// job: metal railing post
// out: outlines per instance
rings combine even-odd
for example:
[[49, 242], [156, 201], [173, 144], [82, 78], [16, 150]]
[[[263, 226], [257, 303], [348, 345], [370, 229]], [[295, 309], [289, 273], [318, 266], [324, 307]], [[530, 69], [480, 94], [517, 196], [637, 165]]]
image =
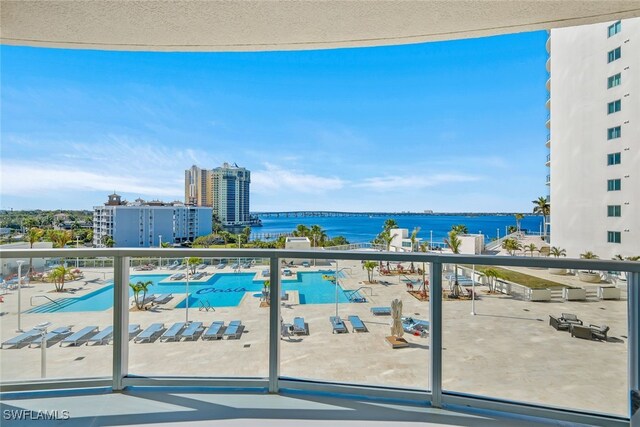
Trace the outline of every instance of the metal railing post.
[[430, 356], [429, 375], [430, 387], [432, 395], [432, 406], [438, 408], [442, 407], [442, 263], [433, 261], [430, 265], [430, 287], [429, 291], [430, 295], [429, 301], [430, 315], [430, 343], [429, 350]]
[[280, 330], [281, 326], [280, 309], [280, 270], [279, 265], [280, 259], [276, 256], [271, 256], [270, 261], [269, 312], [269, 393], [279, 393], [280, 361]]
[[113, 320], [113, 382], [112, 389], [115, 391], [123, 390], [123, 379], [128, 373], [128, 349], [129, 339], [128, 335], [129, 305], [129, 257], [114, 256], [114, 297]]
[[640, 427], [640, 344], [640, 273], [634, 272], [629, 272], [627, 278], [628, 325], [628, 373], [629, 377], [628, 382], [630, 390], [630, 427]]

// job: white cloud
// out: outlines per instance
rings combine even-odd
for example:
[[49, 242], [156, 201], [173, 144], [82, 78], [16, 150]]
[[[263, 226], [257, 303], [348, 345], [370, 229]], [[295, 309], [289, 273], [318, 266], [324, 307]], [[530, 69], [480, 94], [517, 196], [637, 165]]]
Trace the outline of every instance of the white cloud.
[[422, 176], [417, 175], [399, 176], [374, 177], [365, 179], [364, 181], [353, 185], [355, 187], [368, 189], [376, 191], [391, 191], [400, 190], [419, 189], [455, 183], [468, 182], [473, 182], [483, 179], [479, 176], [456, 174], [435, 174]]
[[279, 192], [292, 192], [312, 194], [315, 193], [324, 193], [328, 191], [338, 190], [344, 187], [345, 183], [342, 179], [335, 177], [326, 177], [310, 174], [296, 170], [288, 170], [272, 164], [267, 163], [264, 170], [260, 170], [252, 172], [252, 192], [265, 194]]
[[129, 137], [111, 135], [98, 143], [86, 143], [68, 142], [64, 144], [65, 148], [60, 154], [37, 156], [32, 154], [29, 160], [21, 160], [3, 159], [1, 172], [2, 184], [0, 195], [16, 195], [34, 197], [43, 192], [60, 191], [97, 191], [129, 193], [146, 198], [182, 199], [184, 194], [184, 170], [195, 164], [203, 166], [214, 164], [214, 159], [206, 153], [190, 149], [175, 149], [157, 144], [137, 141]]

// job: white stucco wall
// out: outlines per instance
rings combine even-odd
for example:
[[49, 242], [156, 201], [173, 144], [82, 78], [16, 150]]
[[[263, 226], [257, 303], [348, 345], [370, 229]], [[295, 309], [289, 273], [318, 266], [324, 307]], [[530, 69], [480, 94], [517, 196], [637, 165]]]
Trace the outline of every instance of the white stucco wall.
[[[608, 260], [616, 254], [628, 255], [640, 255], [640, 19], [622, 20], [621, 31], [609, 38], [607, 28], [613, 22], [551, 31], [551, 142], [550, 146], [551, 162], [551, 244], [566, 249], [568, 257], [576, 257], [584, 251], [591, 251]], [[622, 111], [607, 115], [607, 102], [621, 99]], [[607, 217], [607, 205], [621, 205], [622, 216], [618, 218]], [[621, 72], [621, 85], [607, 89], [607, 77]], [[621, 138], [607, 141], [607, 128], [621, 126]], [[607, 154], [621, 152], [621, 164], [607, 167]], [[621, 191], [607, 191], [607, 179], [621, 178]], [[621, 243], [607, 243], [607, 231], [621, 231]], [[607, 63], [607, 52], [621, 46], [621, 58]]]

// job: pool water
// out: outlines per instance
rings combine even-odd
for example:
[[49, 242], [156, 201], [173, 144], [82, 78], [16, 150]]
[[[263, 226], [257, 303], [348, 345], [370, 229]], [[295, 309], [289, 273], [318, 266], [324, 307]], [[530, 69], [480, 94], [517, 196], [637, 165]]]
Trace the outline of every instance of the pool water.
[[[237, 306], [246, 292], [252, 292], [254, 297], [261, 294], [263, 287], [264, 280], [254, 281], [255, 273], [215, 273], [205, 282], [189, 282], [189, 307], [198, 308], [202, 306], [223, 307]], [[289, 279], [282, 279], [282, 287], [284, 291], [298, 291], [300, 304], [326, 304], [335, 303], [336, 293], [336, 286], [330, 281], [323, 279], [323, 275], [329, 274], [325, 272], [299, 272]], [[29, 313], [60, 312], [102, 311], [109, 309], [113, 306], [113, 284], [110, 284], [79, 298], [66, 298], [31, 309]], [[182, 281], [160, 282], [170, 275], [130, 275], [130, 283], [151, 281], [153, 285], [149, 286], [147, 294], [173, 294], [174, 298], [182, 299], [175, 308], [186, 308], [186, 282]], [[339, 303], [349, 303], [350, 290], [346, 292], [339, 286], [337, 295]], [[133, 297], [133, 291], [129, 288], [129, 296]], [[357, 292], [354, 297], [361, 297]]]

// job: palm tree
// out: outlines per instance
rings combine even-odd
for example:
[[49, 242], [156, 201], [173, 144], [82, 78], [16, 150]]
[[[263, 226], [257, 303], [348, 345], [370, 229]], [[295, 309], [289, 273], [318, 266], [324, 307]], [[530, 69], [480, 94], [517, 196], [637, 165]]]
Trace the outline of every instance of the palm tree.
[[500, 273], [496, 270], [492, 268], [486, 268], [481, 274], [487, 278], [488, 279], [489, 287], [489, 292], [491, 293], [495, 292], [495, 288], [496, 280], [501, 277]]
[[377, 267], [378, 263], [375, 261], [365, 261], [363, 264], [363, 269], [366, 269], [368, 277], [368, 281], [369, 283], [373, 283], [373, 272], [376, 267]]
[[520, 232], [521, 230], [521, 221], [524, 217], [524, 215], [519, 213], [517, 213], [515, 214], [516, 226], [517, 232]]
[[451, 231], [453, 231], [457, 234], [468, 234], [468, 229], [466, 225], [462, 224], [456, 224], [458, 225], [454, 225], [451, 227]]
[[[153, 285], [153, 281], [148, 281], [144, 282], [140, 281], [135, 284], [131, 283], [129, 285], [132, 289], [134, 293], [134, 299], [137, 309], [142, 309], [143, 308], [149, 286]], [[141, 300], [139, 297], [140, 292], [143, 292], [143, 296]]]
[[[420, 230], [420, 227], [415, 227], [412, 232], [410, 236], [411, 244], [411, 252], [415, 251], [417, 249], [416, 245], [417, 239], [417, 235]], [[413, 272], [415, 270], [413, 261], [412, 260], [410, 270]]]
[[299, 224], [293, 232], [293, 236], [298, 237], [308, 237], [309, 235], [310, 229], [304, 225], [303, 224]]
[[[426, 298], [427, 289], [426, 288], [427, 283], [426, 278], [426, 267], [424, 261], [422, 264], [422, 283], [421, 287], [422, 293], [422, 297]], [[428, 246], [429, 245], [426, 241], [425, 243], [420, 244], [420, 251], [423, 252], [427, 252]]]
[[190, 269], [192, 274], [196, 273], [197, 266], [203, 262], [202, 258], [198, 257], [190, 257], [188, 258], [183, 260], [183, 264], [187, 266], [188, 269]]
[[391, 234], [390, 230], [386, 230], [381, 233], [380, 233], [379, 237], [382, 242], [384, 242], [386, 248], [386, 252], [390, 250], [390, 246], [392, 239], [398, 235], [396, 234], [391, 235]]
[[[461, 241], [458, 236], [456, 231], [452, 230], [448, 234], [448, 239], [445, 239], [445, 242], [455, 255], [460, 253]], [[458, 281], [458, 277], [457, 264], [454, 264], [454, 274], [455, 280], [451, 290], [452, 291], [451, 296], [454, 298], [458, 298], [460, 294], [460, 286]]]
[[513, 256], [517, 250], [521, 250], [522, 249], [522, 245], [515, 239], [510, 238], [504, 240], [501, 247], [509, 252], [509, 254]]
[[[583, 252], [585, 253], [580, 254], [580, 258], [583, 259], [591, 260], [595, 259], [599, 259], [598, 255], [597, 255], [590, 251]], [[594, 271], [590, 270], [587, 271], [590, 273], [594, 273]]]
[[64, 287], [66, 276], [70, 274], [71, 270], [63, 265], [59, 265], [52, 270], [49, 276], [53, 281], [55, 285], [56, 292], [62, 292], [64, 289]]
[[[27, 230], [26, 237], [30, 245], [30, 249], [32, 249], [34, 244], [42, 238], [44, 234], [44, 230], [36, 227], [32, 227]], [[31, 280], [33, 273], [32, 256], [29, 259], [29, 271], [28, 276]]]
[[109, 248], [114, 247], [116, 242], [115, 241], [112, 237], [113, 236], [105, 235], [104, 235], [101, 240], [101, 242], [105, 247]]
[[562, 257], [566, 257], [566, 250], [553, 246], [550, 250], [550, 255], [551, 255], [557, 258]]
[[324, 244], [328, 236], [327, 235], [325, 231], [318, 225], [312, 225], [309, 230], [309, 235], [312, 237], [314, 246], [324, 246]]
[[543, 216], [543, 239], [546, 240], [547, 221], [546, 219], [550, 212], [550, 205], [548, 202], [546, 197], [541, 196], [536, 200], [532, 201], [533, 205], [534, 203], [533, 213], [540, 214]]
[[389, 230], [398, 228], [399, 226], [395, 219], [391, 218], [388, 219], [384, 221], [383, 230], [385, 231], [389, 231]]
[[534, 243], [530, 243], [529, 245], [524, 246], [524, 250], [529, 252], [531, 253], [531, 257], [533, 257], [533, 252], [538, 250], [538, 249]]

